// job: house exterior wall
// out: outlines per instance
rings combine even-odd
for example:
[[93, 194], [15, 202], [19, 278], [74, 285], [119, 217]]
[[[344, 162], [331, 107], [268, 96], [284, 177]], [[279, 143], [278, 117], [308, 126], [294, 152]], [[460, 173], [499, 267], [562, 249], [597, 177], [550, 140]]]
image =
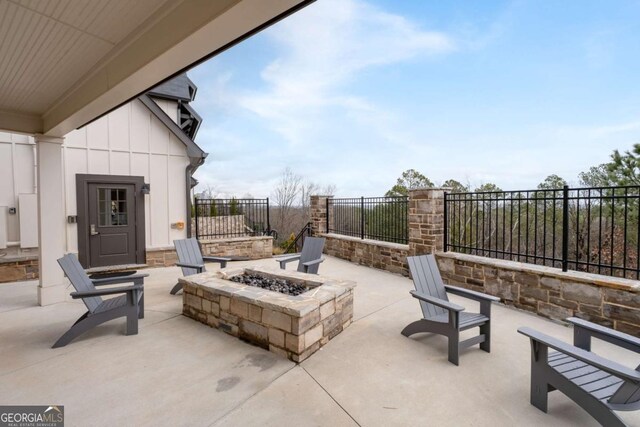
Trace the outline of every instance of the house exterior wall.
[[[18, 194], [33, 194], [35, 190], [35, 145], [32, 139], [25, 135], [0, 132], [0, 207], [12, 208], [18, 206]], [[1, 228], [6, 227], [7, 242], [19, 242], [19, 223], [18, 214], [10, 214], [6, 211], [5, 223], [0, 223]], [[4, 228], [0, 232], [4, 232]]]
[[[77, 215], [75, 174], [93, 174], [143, 176], [145, 181], [151, 185], [150, 194], [145, 196], [145, 223], [146, 249], [163, 248], [172, 245], [173, 239], [186, 238], [186, 230], [171, 229], [171, 224], [180, 221], [187, 221], [186, 204], [187, 200], [185, 171], [189, 161], [184, 144], [140, 102], [135, 100], [88, 125], [65, 136], [62, 153], [64, 169], [64, 189], [65, 215]], [[33, 138], [18, 134], [0, 133], [0, 206], [18, 207], [18, 194], [32, 194], [35, 190], [35, 145]], [[11, 242], [19, 242], [19, 214], [6, 216], [7, 240]], [[76, 224], [66, 224], [66, 251], [78, 252], [78, 232]], [[178, 111], [176, 102], [156, 99], [157, 104], [176, 122]]]

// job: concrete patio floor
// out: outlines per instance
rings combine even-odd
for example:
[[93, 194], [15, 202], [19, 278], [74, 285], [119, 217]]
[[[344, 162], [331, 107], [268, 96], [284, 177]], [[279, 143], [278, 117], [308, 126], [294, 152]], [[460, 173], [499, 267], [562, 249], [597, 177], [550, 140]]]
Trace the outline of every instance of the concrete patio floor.
[[[145, 286], [146, 310], [137, 336], [124, 336], [124, 318], [102, 325], [63, 348], [53, 350], [49, 347], [85, 311], [82, 303], [75, 301], [44, 307], [36, 307], [36, 282], [0, 284], [0, 404], [64, 404], [67, 426], [111, 425], [284, 426], [472, 425], [477, 426], [594, 426], [598, 423], [560, 392], [550, 394], [548, 415], [529, 405], [529, 371], [530, 351], [529, 340], [515, 331], [524, 324], [569, 342], [573, 333], [568, 327], [500, 305], [494, 307], [491, 355], [473, 347], [462, 354], [459, 368], [447, 362], [447, 343], [444, 337], [422, 334], [409, 339], [400, 334], [402, 327], [421, 316], [419, 305], [407, 292], [414, 287], [409, 279], [329, 257], [321, 268], [321, 275], [356, 281], [353, 325], [300, 365], [253, 346], [181, 315], [182, 297], [168, 295], [180, 272], [178, 268], [150, 269]], [[634, 368], [638, 364], [638, 355], [595, 341], [594, 351]], [[618, 413], [630, 425], [640, 425], [640, 413]], [[453, 296], [451, 301], [476, 310], [474, 302]], [[268, 259], [236, 265], [275, 265], [275, 261]]]

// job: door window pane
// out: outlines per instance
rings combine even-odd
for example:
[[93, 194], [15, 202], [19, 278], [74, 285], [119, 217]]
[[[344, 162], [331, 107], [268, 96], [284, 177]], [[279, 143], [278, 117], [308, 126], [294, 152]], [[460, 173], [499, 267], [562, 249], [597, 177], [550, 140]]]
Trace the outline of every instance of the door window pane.
[[98, 188], [98, 218], [99, 226], [124, 226], [128, 225], [127, 205], [126, 194], [127, 189], [120, 189]]
[[110, 225], [108, 213], [108, 202], [107, 198], [108, 194], [106, 189], [100, 188], [98, 190], [98, 216], [99, 226], [106, 226]]

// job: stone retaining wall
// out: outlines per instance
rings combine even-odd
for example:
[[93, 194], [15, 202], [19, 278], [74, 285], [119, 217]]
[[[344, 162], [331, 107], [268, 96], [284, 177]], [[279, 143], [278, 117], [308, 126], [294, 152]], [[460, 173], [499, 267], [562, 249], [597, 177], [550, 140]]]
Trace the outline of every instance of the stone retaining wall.
[[201, 240], [200, 244], [204, 255], [209, 256], [231, 256], [246, 257], [253, 260], [273, 257], [273, 237], [269, 236], [258, 236], [256, 237], [242, 237], [222, 239]]
[[640, 282], [606, 276], [570, 271], [566, 272], [553, 268], [442, 251], [444, 247], [444, 189], [438, 188], [409, 190], [408, 220], [409, 228], [408, 245], [398, 245], [326, 233], [326, 220], [332, 221], [332, 211], [327, 212], [327, 196], [311, 196], [311, 220], [314, 233], [327, 237], [325, 253], [367, 266], [407, 275], [406, 255], [436, 254], [445, 282], [497, 296], [506, 304], [553, 319], [562, 320], [571, 316], [579, 317], [635, 335], [640, 337]]
[[166, 247], [168, 248], [152, 249], [146, 249], [146, 264], [150, 267], [162, 267], [173, 266], [178, 260], [177, 255], [173, 247]]
[[[204, 256], [218, 256], [245, 257], [252, 260], [273, 257], [273, 238], [269, 236], [259, 236], [257, 237], [241, 237], [200, 241]], [[0, 259], [0, 283], [39, 279], [39, 261], [36, 255], [18, 259]], [[178, 261], [175, 248], [171, 247], [146, 249], [146, 263], [149, 268], [173, 266]]]
[[575, 316], [640, 337], [640, 282], [631, 280], [573, 271], [564, 272], [554, 268], [456, 253], [447, 252], [436, 254], [440, 270], [445, 282], [500, 297], [503, 303], [556, 320], [563, 320], [568, 317]]
[[37, 256], [16, 260], [4, 260], [0, 257], [0, 283], [12, 282], [38, 279], [39, 275], [39, 261]]
[[333, 256], [366, 266], [376, 268], [405, 276], [409, 276], [406, 260], [409, 250], [409, 246], [405, 245], [378, 241], [334, 234], [319, 234], [326, 239], [324, 253]]
[[[204, 256], [216, 256], [245, 257], [252, 260], [272, 257], [273, 238], [270, 236], [259, 236], [257, 237], [240, 237], [223, 239], [205, 240], [199, 241]], [[173, 266], [178, 260], [174, 247], [147, 250], [146, 254], [147, 264], [150, 267], [154, 267]]]

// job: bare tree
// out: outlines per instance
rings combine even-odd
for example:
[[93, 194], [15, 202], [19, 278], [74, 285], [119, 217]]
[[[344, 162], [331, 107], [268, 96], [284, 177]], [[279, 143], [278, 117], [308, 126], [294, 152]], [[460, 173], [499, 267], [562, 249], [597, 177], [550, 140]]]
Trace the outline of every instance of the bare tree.
[[316, 194], [320, 194], [321, 187], [317, 183], [307, 180], [301, 185], [300, 197], [300, 201], [299, 203], [303, 210], [303, 211], [307, 211], [309, 207], [310, 201], [310, 196]]
[[285, 240], [292, 231], [291, 226], [291, 217], [292, 209], [300, 193], [302, 184], [302, 177], [294, 173], [288, 166], [283, 172], [273, 192], [273, 199], [278, 207], [276, 217], [276, 228]]
[[336, 190], [336, 185], [333, 184], [323, 185], [307, 180], [302, 183], [300, 194], [300, 204], [302, 211], [302, 219], [304, 223], [308, 222], [310, 219], [310, 196], [315, 195], [320, 195], [331, 196], [335, 194]]
[[214, 186], [210, 184], [203, 184], [202, 187], [202, 191], [196, 194], [196, 197], [200, 199], [215, 199], [219, 197], [220, 196], [220, 192], [217, 186]]

